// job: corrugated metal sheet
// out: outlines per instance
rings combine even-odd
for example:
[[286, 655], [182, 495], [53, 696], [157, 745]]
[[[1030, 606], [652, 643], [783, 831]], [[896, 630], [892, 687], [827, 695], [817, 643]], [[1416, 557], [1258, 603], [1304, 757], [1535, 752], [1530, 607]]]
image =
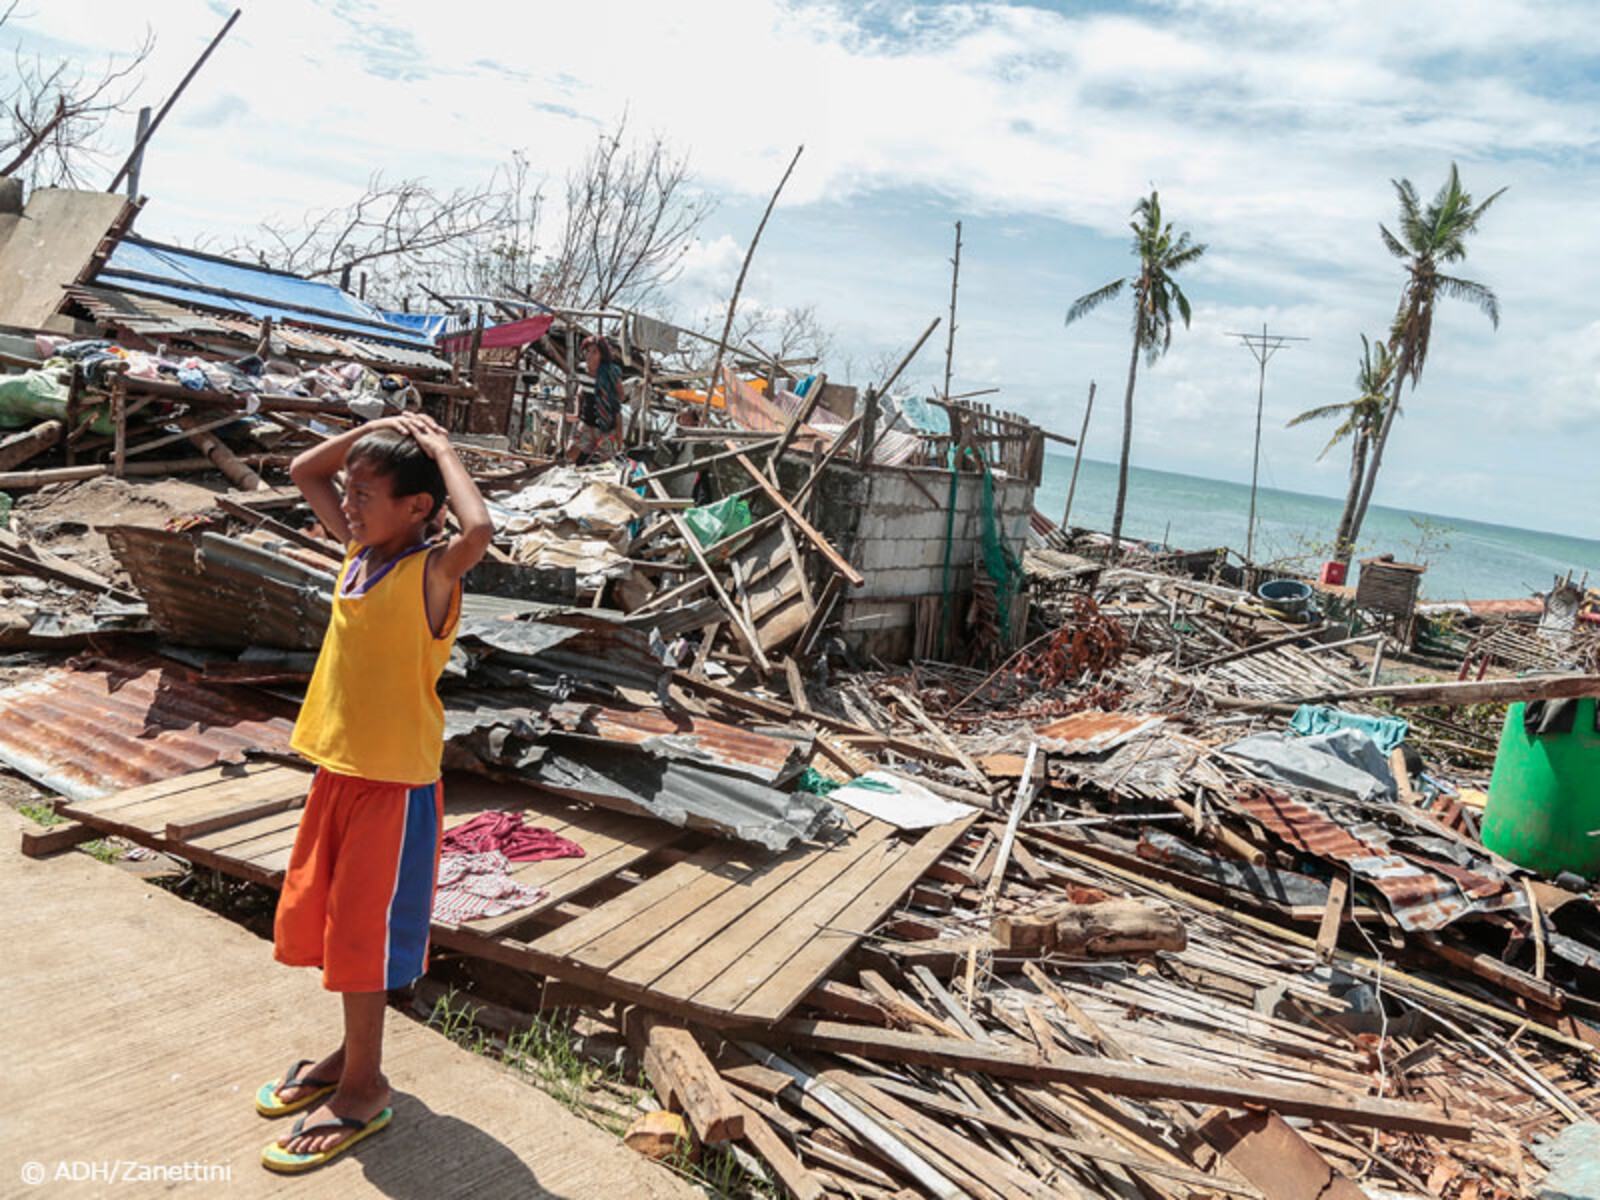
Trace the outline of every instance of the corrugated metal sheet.
[[125, 526], [103, 530], [114, 554], [148, 604], [153, 625], [164, 636], [184, 645], [220, 647], [259, 646], [298, 650], [318, 650], [330, 615], [334, 575], [254, 544], [212, 533], [202, 533], [198, 539], [188, 534]]
[[735, 772], [773, 785], [797, 773], [809, 753], [809, 741], [790, 741], [689, 714], [673, 715], [660, 710], [613, 707], [569, 701], [544, 705], [543, 711], [559, 730], [615, 744], [635, 745], [649, 753]]
[[51, 669], [10, 688], [0, 698], [0, 761], [52, 790], [80, 802], [240, 758], [250, 749], [286, 753], [293, 724], [293, 708], [256, 691], [238, 687], [209, 687], [196, 681], [188, 669], [152, 658], [120, 659], [100, 658]]
[[1313, 856], [1346, 864], [1357, 876], [1385, 896], [1398, 923], [1406, 930], [1437, 930], [1470, 913], [1514, 905], [1519, 898], [1507, 881], [1460, 868], [1432, 864], [1426, 869], [1391, 848], [1376, 826], [1366, 825], [1354, 830], [1341, 826], [1318, 809], [1267, 787], [1247, 787], [1233, 793], [1234, 804], [1288, 844]]
[[[171, 300], [104, 287], [79, 285], [68, 288], [68, 296], [88, 311], [97, 322], [126, 329], [154, 341], [181, 337], [195, 339], [221, 339], [254, 345], [259, 339], [261, 322], [211, 313], [202, 313]], [[385, 344], [353, 336], [338, 337], [288, 324], [275, 324], [274, 336], [292, 355], [311, 354], [332, 358], [343, 358], [382, 367], [398, 367], [446, 372], [449, 364], [428, 349]]]
[[1099, 710], [1086, 710], [1060, 719], [1035, 729], [1041, 748], [1054, 753], [1073, 755], [1093, 754], [1108, 751], [1164, 722], [1167, 718], [1160, 714], [1136, 713], [1112, 713]]
[[798, 840], [814, 840], [843, 825], [841, 815], [830, 802], [806, 792], [785, 793], [747, 779], [688, 763], [639, 754], [619, 754], [600, 745], [570, 745], [549, 749], [538, 763], [523, 770], [520, 774], [555, 793], [623, 811], [660, 818], [672, 824], [753, 842], [773, 851], [782, 851]]

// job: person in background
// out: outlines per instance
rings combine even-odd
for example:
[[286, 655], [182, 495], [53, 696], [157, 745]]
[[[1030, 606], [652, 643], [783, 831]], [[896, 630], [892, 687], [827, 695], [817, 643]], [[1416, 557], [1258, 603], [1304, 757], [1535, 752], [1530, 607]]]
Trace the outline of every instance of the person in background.
[[609, 343], [602, 337], [590, 336], [581, 344], [585, 368], [594, 380], [594, 388], [585, 393], [581, 401], [578, 428], [567, 449], [567, 460], [578, 465], [606, 460], [622, 450], [620, 427], [622, 409], [622, 382], [620, 365], [614, 359]]

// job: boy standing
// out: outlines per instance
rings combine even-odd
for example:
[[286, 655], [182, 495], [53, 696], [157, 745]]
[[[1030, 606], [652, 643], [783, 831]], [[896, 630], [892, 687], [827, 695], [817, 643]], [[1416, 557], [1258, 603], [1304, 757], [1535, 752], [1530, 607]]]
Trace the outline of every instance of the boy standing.
[[[390, 1091], [380, 1066], [386, 990], [407, 985], [424, 972], [443, 811], [440, 778], [444, 713], [435, 688], [453, 643], [459, 614], [461, 577], [483, 556], [494, 533], [486, 505], [442, 428], [426, 415], [409, 414], [368, 423], [296, 457], [290, 473], [326, 530], [346, 546], [328, 629], [290, 745], [317, 766], [276, 910], [275, 958], [288, 965], [320, 967], [325, 988], [343, 994], [344, 1038], [339, 1048], [312, 1066], [304, 1059], [256, 1094], [257, 1111], [271, 1117], [315, 1107], [261, 1154], [266, 1168], [287, 1173], [314, 1169], [388, 1123]], [[447, 496], [461, 532], [437, 543], [426, 536]], [[334, 479], [344, 471], [342, 497]]]

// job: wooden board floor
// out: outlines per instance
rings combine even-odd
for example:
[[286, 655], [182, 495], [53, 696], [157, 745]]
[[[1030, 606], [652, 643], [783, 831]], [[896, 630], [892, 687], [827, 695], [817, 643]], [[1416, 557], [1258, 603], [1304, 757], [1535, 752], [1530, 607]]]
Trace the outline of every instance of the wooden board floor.
[[[832, 843], [798, 845], [779, 855], [739, 842], [707, 839], [654, 820], [592, 807], [517, 785], [452, 774], [445, 782], [446, 830], [488, 809], [522, 810], [529, 824], [547, 828], [580, 844], [586, 856], [515, 865], [516, 878], [549, 891], [539, 904], [494, 918], [434, 927], [434, 942], [724, 1026], [769, 1024], [785, 1017], [879, 921], [965, 831], [966, 821], [903, 837], [891, 825], [848, 811], [848, 831]], [[311, 774], [297, 767], [257, 763], [213, 768], [61, 809], [87, 825], [260, 884], [277, 887], [286, 868]], [[522, 930], [541, 926], [524, 942]]]

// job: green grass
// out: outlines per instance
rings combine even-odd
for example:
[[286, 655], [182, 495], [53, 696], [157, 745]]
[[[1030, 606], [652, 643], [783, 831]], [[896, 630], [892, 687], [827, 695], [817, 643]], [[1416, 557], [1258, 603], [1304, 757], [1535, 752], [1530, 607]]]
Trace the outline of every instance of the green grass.
[[[631, 1075], [615, 1066], [601, 1066], [582, 1055], [578, 1036], [572, 1030], [570, 1013], [563, 1011], [533, 1017], [528, 1028], [499, 1037], [475, 1023], [481, 1009], [453, 988], [436, 1001], [426, 1024], [469, 1052], [500, 1061], [578, 1115], [620, 1138], [638, 1109], [634, 1102], [649, 1090], [641, 1074]], [[692, 1161], [692, 1148], [686, 1145], [663, 1165], [706, 1189], [719, 1200], [780, 1200], [782, 1192], [773, 1181], [751, 1174], [728, 1149], [702, 1146], [699, 1162]], [[606, 1092], [625, 1101], [620, 1107], [600, 1102]]]
[[103, 863], [112, 864], [118, 861], [122, 857], [124, 850], [122, 846], [109, 839], [95, 839], [82, 844], [79, 849]]
[[42, 803], [30, 803], [19, 806], [19, 813], [39, 825], [48, 827], [67, 823], [67, 819], [56, 812], [50, 805]]

